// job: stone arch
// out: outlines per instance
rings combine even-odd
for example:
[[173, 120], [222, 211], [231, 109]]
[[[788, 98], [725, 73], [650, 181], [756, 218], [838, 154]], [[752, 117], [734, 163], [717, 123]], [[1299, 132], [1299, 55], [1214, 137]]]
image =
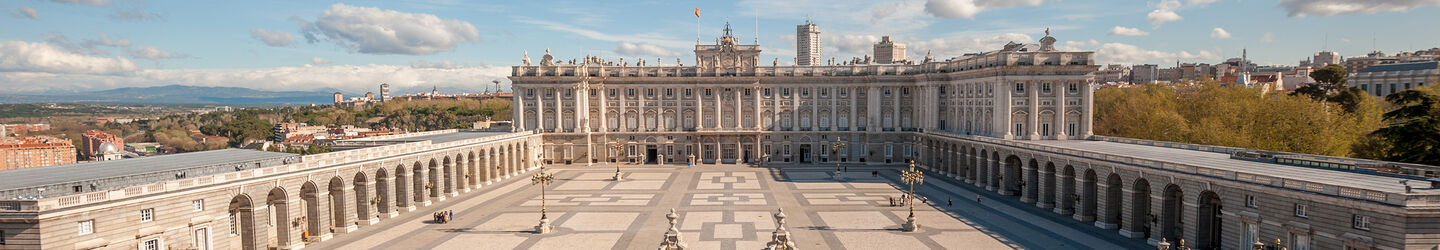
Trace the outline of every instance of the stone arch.
[[1179, 185], [1171, 183], [1163, 189], [1160, 219], [1160, 236], [1165, 239], [1175, 240], [1183, 236], [1182, 219], [1184, 211], [1184, 203], [1183, 205], [1184, 196], [1183, 191]]
[[368, 176], [362, 171], [360, 171], [352, 178], [355, 201], [356, 217], [357, 221], [365, 221], [375, 217], [372, 214], [372, 205], [368, 204], [378, 204], [378, 199], [371, 197], [373, 197], [370, 192], [370, 187], [373, 183], [369, 181]]
[[1024, 166], [1024, 162], [1016, 155], [1011, 155], [1006, 158], [1004, 166], [1004, 172], [1001, 178], [1002, 185], [1000, 190], [1002, 195], [1021, 195], [1020, 179], [1022, 178], [1022, 169]]
[[1076, 194], [1076, 171], [1074, 167], [1067, 164], [1061, 170], [1057, 178], [1059, 188], [1054, 198], [1056, 203], [1057, 211], [1062, 214], [1072, 214], [1076, 211], [1076, 206], [1080, 201], [1080, 196]]
[[[989, 165], [990, 179], [987, 183], [987, 189], [993, 191], [1000, 190], [1002, 186], [1003, 176], [1001, 172], [1001, 166], [1005, 162], [1000, 158], [1000, 154], [992, 148], [990, 161], [985, 164]], [[1019, 160], [1016, 157], [1017, 166]]]
[[1098, 203], [1098, 177], [1096, 173], [1093, 169], [1086, 169], [1081, 180], [1080, 201], [1076, 218], [1082, 221], [1092, 221], [1096, 218]]
[[[351, 217], [346, 214], [345, 204], [347, 204], [345, 194], [346, 186], [343, 179], [339, 176], [334, 176], [329, 182], [327, 195], [328, 205], [324, 208], [329, 211], [330, 222], [335, 231], [351, 226], [350, 221]], [[356, 192], [357, 196], [361, 192]]]
[[1200, 193], [1198, 197], [1197, 221], [1197, 235], [1196, 246], [1200, 249], [1211, 249], [1223, 246], [1222, 241], [1223, 236], [1222, 225], [1222, 210], [1223, 201], [1219, 195], [1212, 190], [1205, 190]]
[[435, 175], [442, 177], [438, 178], [440, 183], [436, 185], [436, 189], [444, 188], [441, 192], [437, 192], [435, 196], [440, 196], [440, 194], [447, 194], [454, 193], [455, 191], [454, 183], [456, 183], [455, 166], [454, 168], [457, 159], [453, 159], [448, 154], [442, 158], [442, 163], [440, 167], [441, 172]]
[[1057, 192], [1057, 185], [1056, 168], [1053, 162], [1047, 162], [1041, 172], [1040, 188], [1037, 202], [1040, 207], [1045, 208], [1050, 208], [1056, 206], [1055, 196]]
[[375, 216], [379, 217], [379, 214], [387, 214], [394, 211], [392, 207], [393, 194], [390, 189], [390, 177], [384, 166], [377, 169], [375, 176], [375, 198], [373, 198], [377, 214]]
[[311, 241], [311, 237], [315, 237], [319, 235], [324, 235], [325, 230], [324, 222], [321, 218], [322, 214], [321, 202], [323, 202], [318, 185], [312, 181], [308, 181], [301, 185], [301, 191], [300, 195], [304, 217], [301, 232], [302, 240], [307, 242]]
[[444, 192], [444, 184], [442, 184], [441, 169], [440, 163], [442, 159], [431, 158], [428, 163], [426, 171], [429, 174], [426, 177], [425, 193], [429, 195], [432, 199], [440, 196], [440, 194]]
[[1098, 220], [1104, 223], [1116, 224], [1120, 224], [1124, 222], [1121, 217], [1122, 209], [1123, 181], [1118, 173], [1111, 173], [1107, 178], [1106, 184], [1105, 201], [1105, 210]]
[[275, 230], [275, 245], [281, 247], [289, 247], [293, 242], [290, 228], [289, 199], [288, 192], [282, 187], [277, 186], [270, 191], [267, 195], [267, 209], [271, 214], [269, 217], [270, 224]]
[[[411, 201], [420, 204], [424, 204], [426, 201], [426, 169], [419, 160], [412, 164], [410, 171], [411, 183]], [[411, 204], [412, 208], [418, 204]]]
[[1150, 200], [1150, 182], [1144, 178], [1138, 178], [1133, 183], [1131, 188], [1132, 194], [1129, 198], [1130, 212], [1130, 216], [1126, 219], [1129, 221], [1124, 228], [1130, 232], [1129, 237], [1149, 238], [1150, 230], [1150, 226], [1156, 219], [1150, 212], [1151, 207]]
[[252, 198], [247, 194], [242, 193], [233, 197], [229, 204], [228, 211], [229, 219], [233, 225], [231, 228], [232, 234], [237, 235], [241, 238], [241, 249], [251, 250], [252, 249], [261, 249], [257, 243], [264, 240], [258, 236], [263, 235], [256, 231], [254, 212], [254, 204]]
[[399, 164], [394, 171], [394, 191], [395, 195], [394, 199], [398, 212], [398, 208], [404, 208], [413, 207], [412, 203], [413, 199], [413, 179], [411, 176], [413, 172], [408, 170], [404, 164]]
[[1022, 194], [1022, 202], [1029, 203], [1033, 203], [1037, 201], [1040, 185], [1041, 187], [1040, 179], [1038, 175], [1038, 170], [1040, 167], [1038, 160], [1034, 158], [1031, 158], [1028, 165], [1023, 168], [1023, 179], [1019, 189]]
[[467, 152], [466, 162], [467, 168], [467, 173], [471, 175], [467, 177], [468, 182], [467, 184], [472, 187], [480, 185], [479, 178], [483, 178], [481, 167], [477, 158], [476, 151], [470, 150], [472, 151]]

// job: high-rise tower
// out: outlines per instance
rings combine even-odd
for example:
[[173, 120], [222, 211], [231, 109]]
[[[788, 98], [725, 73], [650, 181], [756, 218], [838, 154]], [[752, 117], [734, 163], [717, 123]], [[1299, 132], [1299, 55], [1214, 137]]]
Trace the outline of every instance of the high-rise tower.
[[807, 20], [806, 24], [801, 25], [797, 25], [797, 55], [796, 62], [798, 66], [815, 66], [820, 64], [822, 60], [821, 50], [822, 46], [821, 40], [820, 31], [816, 25]]
[[381, 97], [380, 101], [389, 101], [391, 98], [389, 87], [389, 83], [382, 83], [380, 86], [380, 93]]
[[892, 41], [888, 35], [882, 37], [881, 41], [873, 45], [873, 50], [875, 63], [880, 64], [902, 63], [906, 61], [906, 45], [903, 43]]

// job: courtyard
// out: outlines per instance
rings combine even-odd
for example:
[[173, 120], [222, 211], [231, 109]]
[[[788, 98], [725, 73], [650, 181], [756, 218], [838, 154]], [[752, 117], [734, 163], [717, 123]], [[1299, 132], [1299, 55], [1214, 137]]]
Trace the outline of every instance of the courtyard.
[[[547, 165], [546, 172], [554, 175], [554, 182], [546, 188], [544, 201], [554, 230], [545, 234], [535, 234], [542, 204], [540, 188], [527, 178], [533, 171], [427, 207], [311, 245], [306, 248], [341, 249], [656, 249], [670, 225], [665, 215], [675, 208], [682, 240], [692, 249], [763, 249], [777, 226], [772, 214], [783, 207], [787, 229], [799, 249], [1146, 249], [1142, 239], [1123, 239], [1117, 235], [1007, 197], [987, 192], [976, 192], [973, 185], [927, 171], [924, 183], [915, 187], [920, 198], [914, 208], [921, 228], [913, 233], [901, 230], [910, 208], [892, 205], [891, 199], [899, 200], [908, 188], [900, 178], [901, 166], [848, 166], [842, 180], [834, 180], [834, 165], [767, 167], [727, 164], [694, 166], [676, 165], [622, 165], [623, 181], [613, 181], [614, 165], [577, 166]], [[431, 216], [438, 211], [451, 211], [454, 217], [447, 223], [436, 223]]]

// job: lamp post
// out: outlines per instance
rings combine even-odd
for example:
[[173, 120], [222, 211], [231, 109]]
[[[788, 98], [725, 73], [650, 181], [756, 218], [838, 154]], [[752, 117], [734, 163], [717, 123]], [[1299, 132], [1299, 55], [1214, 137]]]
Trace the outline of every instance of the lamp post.
[[841, 141], [841, 140], [838, 136], [835, 143], [832, 146], [831, 157], [836, 157], [835, 164], [836, 162], [836, 171], [834, 177], [834, 179], [838, 181], [843, 179], [843, 173], [841, 169], [840, 161], [838, 159], [838, 153], [845, 150], [846, 146], [845, 142]]
[[909, 214], [907, 218], [907, 222], [903, 225], [903, 229], [910, 232], [917, 231], [919, 227], [919, 225], [914, 214], [914, 201], [915, 197], [914, 186], [923, 184], [924, 175], [922, 171], [916, 168], [916, 166], [912, 160], [908, 170], [902, 170], [901, 173], [902, 181], [909, 185], [909, 194], [906, 202], [909, 206]]
[[[612, 145], [612, 149], [614, 149], [616, 153], [617, 158], [625, 156], [625, 146], [618, 144]], [[613, 181], [621, 181], [622, 179], [620, 168], [620, 162], [618, 158], [615, 165], [616, 169], [615, 175], [613, 177]]]
[[543, 165], [541, 165], [540, 171], [532, 176], [532, 185], [540, 185], [542, 205], [542, 216], [539, 225], [536, 226], [536, 230], [537, 234], [544, 234], [553, 229], [548, 218], [545, 193], [545, 188], [553, 182], [553, 174], [547, 173]]

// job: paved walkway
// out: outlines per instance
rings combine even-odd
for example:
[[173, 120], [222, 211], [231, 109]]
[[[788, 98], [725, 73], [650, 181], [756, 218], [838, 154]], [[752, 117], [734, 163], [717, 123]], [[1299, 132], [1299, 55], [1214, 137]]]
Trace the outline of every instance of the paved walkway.
[[[981, 191], [985, 202], [976, 204], [974, 186], [940, 175], [928, 174], [924, 185], [917, 186], [917, 193], [929, 199], [929, 204], [917, 204], [914, 210], [923, 228], [916, 233], [898, 230], [908, 213], [907, 207], [890, 206], [889, 198], [898, 198], [905, 188], [899, 180], [899, 167], [850, 167], [843, 181], [833, 181], [834, 167], [799, 167], [763, 168], [738, 165], [711, 165], [691, 167], [670, 165], [622, 168], [627, 180], [617, 182], [608, 180], [614, 173], [613, 166], [562, 166], [548, 168], [557, 178], [546, 190], [545, 205], [555, 230], [543, 235], [532, 233], [540, 215], [540, 191], [523, 176], [484, 187], [480, 192], [469, 193], [324, 241], [306, 247], [326, 249], [655, 249], [670, 226], [664, 215], [675, 207], [683, 240], [693, 249], [761, 249], [776, 227], [771, 214], [782, 207], [787, 215], [787, 228], [802, 249], [1010, 249], [1014, 248], [1059, 249], [1149, 249], [1142, 240], [1120, 238], [1114, 231], [1100, 230], [1010, 198]], [[454, 220], [444, 225], [430, 222], [432, 212], [453, 210]], [[945, 206], [946, 198], [953, 198], [954, 206]]]

